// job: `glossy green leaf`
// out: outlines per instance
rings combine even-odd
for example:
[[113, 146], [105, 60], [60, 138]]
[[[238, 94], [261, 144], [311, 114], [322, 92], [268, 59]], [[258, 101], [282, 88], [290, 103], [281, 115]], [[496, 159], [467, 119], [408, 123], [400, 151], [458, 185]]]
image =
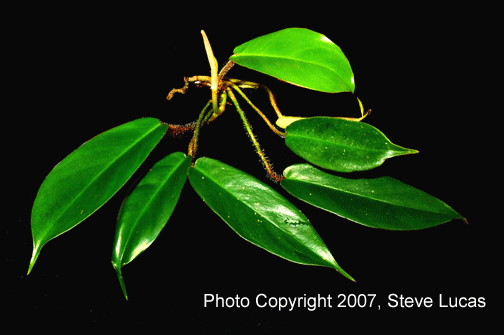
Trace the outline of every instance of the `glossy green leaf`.
[[[217, 214], [239, 235], [246, 240], [274, 254], [291, 261], [303, 264], [324, 266], [334, 268], [348, 278], [353, 280], [336, 262], [324, 243], [307, 218], [291, 203], [272, 188], [243, 172], [216, 160], [208, 158], [200, 158], [193, 167], [189, 169], [189, 180], [194, 189], [211, 209]], [[235, 249], [231, 253], [236, 254]]]
[[285, 179], [281, 181], [281, 185], [294, 196], [308, 203], [348, 219], [370, 227], [393, 230], [411, 230], [422, 229], [435, 226], [454, 219], [466, 220], [459, 214], [442, 201], [420, 190], [389, 177], [383, 177], [372, 179], [348, 179], [326, 173], [315, 168], [308, 164], [300, 164], [288, 167], [284, 172]]
[[235, 48], [230, 60], [240, 65], [277, 78], [295, 85], [319, 91], [334, 93], [341, 92], [354, 92], [355, 86], [353, 72], [347, 59], [339, 47], [322, 34], [303, 28], [288, 28], [253, 39]]
[[414, 153], [418, 151], [401, 147], [391, 143], [384, 134], [374, 127], [365, 123], [329, 117], [313, 117], [293, 122], [287, 127], [285, 143], [292, 151], [314, 165], [327, 169], [340, 172], [362, 171], [372, 169], [382, 164], [385, 159], [395, 156]]
[[165, 134], [168, 126], [153, 118], [141, 118], [111, 129], [89, 140], [61, 161], [49, 174], [40, 187], [33, 205], [31, 222], [33, 241], [33, 252], [28, 273], [30, 272], [38, 256], [43, 245], [55, 237], [69, 230], [93, 213], [114, 195], [126, 182], [138, 168]]
[[127, 299], [125, 287], [121, 272], [122, 267], [130, 262], [151, 245], [168, 221], [177, 203], [187, 177], [187, 171], [191, 162], [191, 157], [186, 157], [182, 152], [176, 152], [157, 162], [134, 189], [124, 202], [119, 213], [112, 256], [112, 263], [117, 273], [124, 294]]

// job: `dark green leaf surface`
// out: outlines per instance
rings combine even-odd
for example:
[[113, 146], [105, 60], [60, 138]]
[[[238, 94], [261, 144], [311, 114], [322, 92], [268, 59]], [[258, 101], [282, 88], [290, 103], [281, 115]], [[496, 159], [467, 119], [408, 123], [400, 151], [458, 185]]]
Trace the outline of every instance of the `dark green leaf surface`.
[[230, 57], [232, 61], [240, 65], [277, 78], [293, 84], [315, 90], [332, 93], [341, 92], [354, 92], [355, 86], [353, 72], [347, 59], [339, 47], [322, 34], [303, 28], [289, 28], [256, 38], [239, 46], [234, 49], [234, 55]]
[[138, 168], [164, 135], [168, 126], [153, 118], [141, 118], [111, 129], [89, 140], [65, 158], [51, 171], [42, 184], [38, 192], [33, 206], [31, 222], [33, 239], [33, 252], [28, 273], [32, 268], [42, 247], [46, 242], [70, 229], [85, 219], [100, 207], [118, 191]]
[[407, 154], [416, 153], [416, 150], [408, 149], [393, 144], [376, 128], [365, 123], [329, 117], [313, 117], [293, 122], [287, 127], [285, 144], [295, 153], [314, 165], [327, 169], [340, 172], [362, 171], [372, 169], [382, 164], [385, 159], [395, 156]]
[[[348, 278], [353, 280], [336, 262], [324, 243], [307, 218], [291, 203], [272, 188], [249, 175], [216, 160], [208, 158], [200, 158], [193, 167], [189, 169], [189, 179], [192, 186], [209, 207], [225, 221], [235, 232], [246, 240], [274, 254], [291, 261], [303, 264], [324, 266], [334, 268]], [[231, 253], [236, 254], [235, 249]]]
[[389, 177], [382, 177], [374, 179], [348, 179], [332, 175], [319, 170], [308, 164], [301, 164], [288, 167], [284, 172], [285, 179], [280, 183], [286, 190], [296, 197], [313, 205], [348, 219], [370, 227], [394, 230], [411, 230], [422, 229], [435, 226], [454, 219], [465, 219], [442, 201], [420, 190]]
[[127, 299], [125, 287], [120, 268], [133, 260], [155, 240], [169, 219], [177, 203], [187, 177], [187, 171], [192, 160], [179, 151], [168, 156], [156, 163], [140, 182], [124, 202], [119, 213], [117, 226], [112, 256], [112, 263], [117, 272], [124, 295]]

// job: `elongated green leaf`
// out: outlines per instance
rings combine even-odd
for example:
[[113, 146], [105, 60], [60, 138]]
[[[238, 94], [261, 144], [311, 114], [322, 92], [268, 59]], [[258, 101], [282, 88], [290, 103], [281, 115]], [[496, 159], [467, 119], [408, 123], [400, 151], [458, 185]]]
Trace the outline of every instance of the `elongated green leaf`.
[[382, 164], [385, 159], [395, 156], [414, 153], [418, 151], [401, 147], [391, 143], [379, 130], [372, 126], [364, 123], [329, 117], [313, 117], [293, 122], [287, 127], [285, 144], [295, 153], [314, 165], [327, 169], [340, 172], [362, 171], [372, 169]]
[[281, 181], [281, 185], [290, 193], [296, 197], [313, 205], [348, 219], [370, 227], [394, 230], [411, 230], [422, 229], [435, 226], [454, 219], [466, 220], [459, 214], [442, 201], [420, 190], [389, 177], [382, 177], [374, 179], [348, 179], [332, 175], [319, 170], [308, 164], [301, 164], [288, 167], [284, 172], [285, 179]]
[[107, 131], [89, 140], [61, 161], [49, 174], [40, 187], [33, 205], [31, 222], [33, 239], [33, 252], [28, 273], [30, 272], [38, 256], [43, 245], [53, 238], [67, 231], [85, 219], [112, 197], [126, 182], [142, 163], [164, 135], [168, 126], [153, 118], [142, 118], [122, 125]]
[[157, 162], [136, 187], [124, 202], [119, 213], [112, 256], [112, 263], [117, 272], [120, 283], [126, 299], [127, 295], [121, 272], [122, 267], [130, 262], [151, 245], [157, 237], [169, 219], [177, 203], [187, 177], [187, 171], [192, 160], [180, 152], [176, 152]]
[[189, 169], [189, 180], [194, 189], [211, 209], [217, 214], [239, 235], [246, 240], [274, 254], [291, 261], [303, 264], [324, 266], [334, 268], [348, 278], [353, 280], [345, 271], [340, 268], [322, 240], [306, 217], [290, 202], [270, 187], [251, 176], [243, 172], [218, 161], [208, 158], [200, 158], [193, 167]]
[[239, 46], [234, 49], [234, 55], [230, 57], [232, 61], [240, 65], [277, 78], [295, 85], [319, 91], [334, 93], [341, 92], [354, 92], [355, 86], [353, 72], [347, 59], [339, 47], [322, 34], [303, 28], [289, 28], [256, 38]]

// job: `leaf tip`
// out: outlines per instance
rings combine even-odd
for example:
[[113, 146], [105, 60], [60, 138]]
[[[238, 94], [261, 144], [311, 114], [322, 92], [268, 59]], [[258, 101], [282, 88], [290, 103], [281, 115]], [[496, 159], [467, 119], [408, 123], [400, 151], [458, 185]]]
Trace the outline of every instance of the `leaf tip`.
[[34, 263], [34, 262], [31, 261], [29, 267], [27, 274], [28, 275], [29, 275], [33, 267]]
[[124, 296], [127, 301], [128, 299], [127, 293], [121, 271], [121, 266], [119, 265], [117, 265], [113, 262], [112, 261], [113, 266], [116, 271], [121, 288]]
[[356, 282], [355, 279], [354, 279], [340, 267], [338, 266], [334, 267], [336, 270], [337, 271], [347, 278], [353, 281], [354, 282]]
[[39, 255], [40, 251], [41, 248], [38, 245], [34, 245], [32, 255], [30, 262], [29, 267], [27, 274], [28, 275], [29, 275]]
[[348, 274], [344, 271], [343, 270], [339, 270], [340, 274], [341, 273], [346, 277], [351, 280], [351, 281], [356, 282], [355, 279]]
[[401, 148], [397, 153], [398, 155], [415, 154], [419, 153], [419, 151], [414, 149], [405, 148], [403, 147], [399, 147]]

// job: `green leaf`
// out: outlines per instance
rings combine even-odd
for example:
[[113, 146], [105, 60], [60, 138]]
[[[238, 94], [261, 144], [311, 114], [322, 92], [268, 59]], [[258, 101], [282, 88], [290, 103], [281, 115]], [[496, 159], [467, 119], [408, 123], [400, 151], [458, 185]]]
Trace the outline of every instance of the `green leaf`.
[[348, 179], [332, 175], [319, 170], [308, 164], [301, 164], [288, 167], [284, 172], [285, 179], [281, 181], [281, 185], [294, 196], [310, 204], [351, 220], [370, 227], [394, 230], [411, 230], [422, 229], [435, 226], [454, 219], [465, 219], [442, 201], [420, 190], [389, 177], [382, 177], [374, 179]]
[[216, 160], [208, 158], [199, 158], [194, 167], [189, 169], [189, 179], [192, 186], [209, 207], [218, 215], [239, 235], [246, 240], [276, 255], [296, 263], [323, 266], [334, 268], [348, 278], [353, 280], [345, 271], [341, 269], [320, 237], [306, 217], [291, 203], [272, 188], [243, 172]]
[[334, 93], [341, 92], [354, 92], [355, 87], [353, 72], [347, 59], [339, 47], [322, 34], [303, 28], [289, 28], [253, 39], [235, 48], [230, 60], [240, 65], [277, 78], [295, 85], [319, 91]]
[[169, 219], [177, 203], [187, 177], [187, 171], [191, 162], [191, 157], [186, 157], [181, 151], [171, 154], [158, 162], [153, 167], [145, 176], [123, 203], [119, 214], [112, 256], [112, 263], [117, 273], [125, 298], [127, 294], [121, 272], [122, 267], [130, 262], [146, 249], [157, 237]]
[[40, 187], [33, 205], [31, 221], [33, 241], [33, 252], [28, 272], [30, 272], [38, 256], [43, 245], [55, 237], [69, 230], [93, 213], [114, 195], [127, 181], [138, 168], [165, 134], [168, 126], [153, 118], [141, 118], [111, 129], [89, 140], [61, 161], [49, 174]]
[[372, 169], [382, 164], [385, 159], [395, 156], [407, 154], [417, 153], [418, 151], [401, 147], [391, 143], [384, 134], [374, 127], [365, 123], [329, 117], [312, 117], [294, 122], [287, 127], [285, 143], [292, 151], [314, 165], [327, 169], [340, 172], [362, 171]]

